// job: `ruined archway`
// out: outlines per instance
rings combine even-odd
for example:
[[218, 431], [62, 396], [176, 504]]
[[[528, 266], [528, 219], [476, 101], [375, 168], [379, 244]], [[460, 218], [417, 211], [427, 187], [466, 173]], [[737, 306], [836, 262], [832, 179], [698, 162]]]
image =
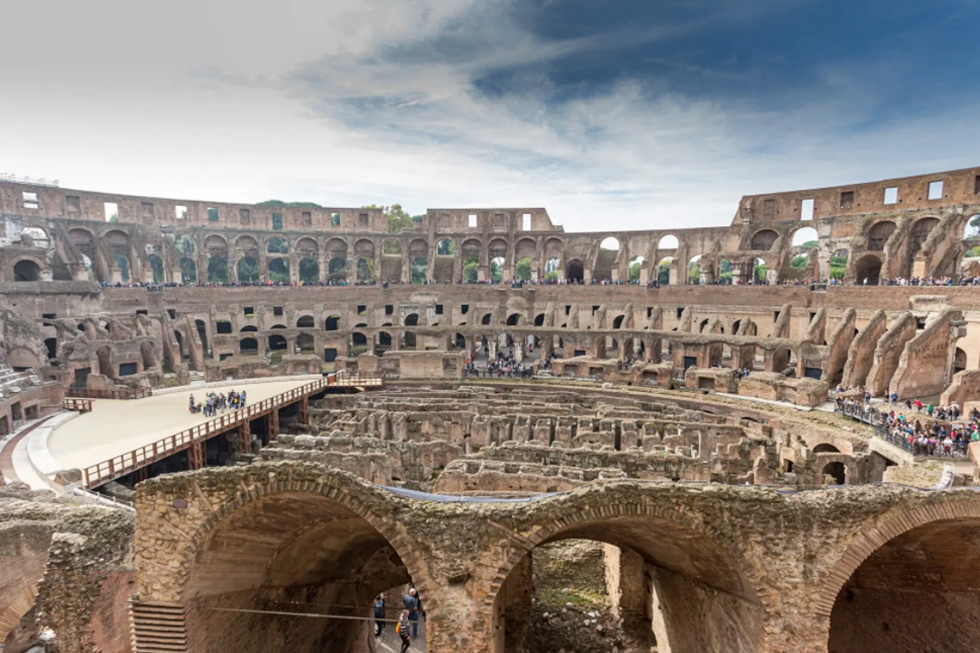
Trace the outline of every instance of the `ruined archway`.
[[37, 263], [29, 259], [25, 259], [16, 263], [13, 268], [15, 282], [32, 282], [41, 280], [41, 268]]
[[[366, 616], [373, 597], [383, 590], [414, 580], [424, 596], [427, 586], [424, 577], [409, 571], [418, 567], [409, 544], [388, 519], [379, 518], [369, 506], [376, 492], [359, 486], [356, 498], [345, 485], [354, 481], [339, 474], [318, 474], [314, 486], [298, 478], [261, 480], [222, 504], [218, 501], [185, 546], [178, 573], [167, 570], [141, 578], [141, 600], [179, 602], [187, 639], [186, 650], [233, 650], [245, 653], [286, 650], [298, 653], [371, 650], [369, 622], [357, 618]], [[270, 612], [298, 614], [327, 611], [337, 619], [310, 619]], [[136, 537], [155, 538], [148, 528]]]
[[582, 283], [584, 279], [584, 266], [580, 259], [572, 259], [566, 264], [565, 275], [566, 280], [570, 283]]
[[868, 254], [858, 260], [855, 265], [855, 282], [859, 285], [878, 285], [880, 281], [880, 277], [882, 265], [881, 260], [875, 255]]
[[651, 620], [658, 642], [665, 639], [671, 651], [761, 651], [765, 639], [764, 622], [769, 597], [755, 580], [762, 567], [736, 544], [722, 541], [724, 537], [705, 526], [691, 511], [676, 511], [662, 504], [654, 505], [636, 497], [620, 502], [614, 493], [599, 500], [584, 494], [572, 499], [536, 530], [528, 530], [529, 540], [512, 552], [493, 583], [500, 590], [488, 596], [486, 603], [492, 619], [487, 628], [495, 637], [493, 650], [499, 652], [514, 650], [520, 643], [515, 639], [534, 626], [528, 622], [531, 582], [530, 555], [539, 545], [571, 540], [589, 540], [612, 545], [631, 557], [631, 573], [650, 577], [650, 583], [635, 585], [631, 592], [649, 593], [639, 597], [623, 595], [620, 600], [659, 602], [665, 609]]
[[[830, 614], [829, 653], [844, 653], [852, 651], [949, 651], [972, 650], [980, 635], [980, 624], [975, 617], [980, 611], [980, 582], [974, 572], [980, 565], [980, 549], [976, 544], [980, 535], [980, 518], [948, 505], [921, 509], [916, 513], [965, 513], [961, 516], [919, 523], [918, 514], [903, 514], [867, 530], [852, 545], [841, 563], [855, 565], [837, 594]], [[899, 533], [875, 546], [869, 545], [885, 538], [896, 529]], [[851, 555], [863, 556], [858, 562]], [[833, 575], [841, 583], [836, 569]]]

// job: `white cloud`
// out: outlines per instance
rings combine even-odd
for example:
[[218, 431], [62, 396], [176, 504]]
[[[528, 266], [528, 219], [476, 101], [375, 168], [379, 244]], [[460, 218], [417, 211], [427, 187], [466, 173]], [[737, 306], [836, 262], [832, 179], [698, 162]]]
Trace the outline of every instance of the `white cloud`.
[[[18, 127], [6, 134], [0, 168], [34, 176], [60, 177], [65, 185], [101, 190], [231, 201], [308, 200], [337, 205], [402, 202], [413, 212], [445, 206], [543, 206], [568, 230], [697, 226], [728, 223], [742, 194], [845, 183], [976, 163], [964, 134], [974, 126], [970, 108], [941, 107], [928, 119], [876, 124], [879, 99], [857, 70], [827, 68], [822, 82], [786, 112], [759, 112], [756, 101], [698, 100], [667, 91], [662, 84], [625, 79], [565, 100], [539, 66], [573, 52], [601, 58], [609, 39], [591, 38], [549, 43], [536, 38], [508, 18], [509, 2], [368, 0], [344, 2], [175, 2], [162, 5], [103, 0], [92, 2], [4, 3], [10, 24], [45, 24], [45, 40], [58, 47], [38, 48], [35, 32], [14, 29], [0, 44], [1, 59], [20, 63], [0, 69], [0, 85], [13, 91], [0, 104], [0, 122]], [[496, 96], [480, 92], [473, 80], [503, 67], [523, 72], [519, 84]]]

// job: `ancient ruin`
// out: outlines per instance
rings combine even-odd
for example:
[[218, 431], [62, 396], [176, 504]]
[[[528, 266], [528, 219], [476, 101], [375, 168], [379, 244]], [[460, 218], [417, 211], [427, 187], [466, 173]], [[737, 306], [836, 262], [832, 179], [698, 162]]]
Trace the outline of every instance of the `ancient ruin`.
[[566, 233], [543, 208], [431, 209], [409, 222], [392, 221], [383, 210], [273, 201], [255, 204], [145, 198], [0, 180], [0, 652], [388, 652], [392, 641], [374, 638], [373, 601], [387, 596], [386, 619], [395, 620], [409, 582], [423, 600], [422, 634], [410, 650], [485, 653], [584, 651], [817, 653], [972, 650], [978, 637], [980, 527], [980, 167], [848, 186], [742, 197], [729, 227]]

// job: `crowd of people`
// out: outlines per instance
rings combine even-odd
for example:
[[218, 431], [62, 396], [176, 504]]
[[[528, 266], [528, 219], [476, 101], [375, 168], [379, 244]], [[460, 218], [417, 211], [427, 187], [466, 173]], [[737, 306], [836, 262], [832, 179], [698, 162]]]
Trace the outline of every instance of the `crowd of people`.
[[[871, 395], [867, 388], [839, 388], [836, 403], [838, 412], [866, 421], [874, 425], [880, 434], [918, 456], [943, 457], [965, 457], [970, 443], [980, 440], [980, 411], [974, 408], [965, 416], [956, 402], [946, 406], [908, 399], [902, 403], [896, 394], [891, 394], [885, 403], [875, 406], [870, 403]], [[902, 412], [903, 405], [907, 412]]]
[[473, 357], [468, 358], [464, 368], [464, 376], [471, 377], [494, 378], [531, 378], [535, 372], [532, 365], [522, 363], [517, 361], [512, 350], [508, 353], [498, 352], [496, 357], [487, 361], [485, 365], [479, 365]]
[[228, 393], [216, 393], [212, 392], [207, 394], [202, 402], [196, 402], [194, 395], [190, 395], [189, 400], [189, 411], [192, 413], [201, 413], [206, 417], [215, 417], [220, 411], [227, 410], [235, 410], [242, 408], [246, 405], [246, 391], [237, 392], [229, 389]]
[[[965, 277], [946, 276], [932, 277], [924, 277], [926, 278], [914, 277], [908, 278], [904, 277], [900, 277], [881, 279], [878, 285], [891, 286], [915, 286], [938, 287], [967, 286], [973, 286], [980, 285], [980, 277], [973, 276]], [[867, 279], [864, 279], [864, 285], [867, 285]]]

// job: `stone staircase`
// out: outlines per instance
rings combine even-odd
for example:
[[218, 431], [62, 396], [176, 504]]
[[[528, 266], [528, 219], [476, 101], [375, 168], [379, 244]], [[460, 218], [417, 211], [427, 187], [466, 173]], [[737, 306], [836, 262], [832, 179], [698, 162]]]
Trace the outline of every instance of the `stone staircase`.
[[183, 607], [179, 606], [147, 604], [132, 601], [131, 606], [133, 653], [175, 653], [188, 651], [186, 621]]

